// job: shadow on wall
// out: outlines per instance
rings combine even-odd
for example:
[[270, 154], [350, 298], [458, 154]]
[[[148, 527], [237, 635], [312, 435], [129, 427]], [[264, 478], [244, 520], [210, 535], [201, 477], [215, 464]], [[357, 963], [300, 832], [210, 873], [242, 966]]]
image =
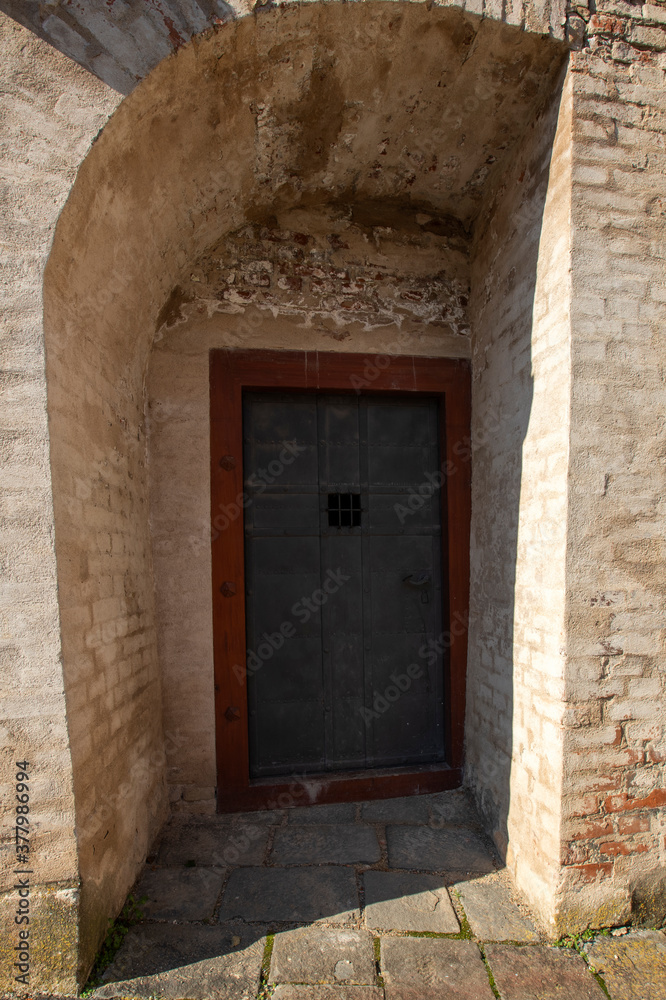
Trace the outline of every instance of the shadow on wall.
[[224, 0], [198, 0], [196, 5], [179, 0], [162, 0], [158, 3], [147, 3], [143, 0], [129, 0], [117, 5], [106, 0], [89, 0], [84, 4], [39, 3], [22, 0], [0, 0], [0, 10], [33, 32], [56, 49], [93, 73], [106, 84], [120, 93], [129, 94], [151, 69], [197, 34], [233, 19], [235, 14], [232, 6]]
[[[513, 161], [489, 191], [476, 223], [473, 248], [471, 315], [473, 354], [472, 426], [473, 460], [470, 625], [466, 741], [466, 780], [501, 854], [515, 874], [518, 853], [537, 881], [559, 866], [560, 748], [543, 737], [548, 720], [549, 681], [559, 676], [561, 631], [558, 602], [563, 600], [563, 575], [566, 475], [554, 476], [558, 458], [566, 459], [568, 435], [568, 255], [564, 246], [569, 224], [568, 145], [557, 138], [567, 130], [567, 106], [564, 69], [549, 104], [528, 127]], [[544, 801], [552, 805], [552, 823], [540, 807]]]

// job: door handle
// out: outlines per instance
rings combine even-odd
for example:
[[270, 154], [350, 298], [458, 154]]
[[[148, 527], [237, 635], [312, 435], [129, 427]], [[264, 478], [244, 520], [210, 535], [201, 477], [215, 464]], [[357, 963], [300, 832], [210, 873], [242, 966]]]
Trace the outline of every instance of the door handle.
[[404, 582], [411, 586], [418, 587], [422, 587], [426, 586], [431, 582], [432, 576], [430, 568], [424, 570], [416, 571], [403, 578], [403, 582]]

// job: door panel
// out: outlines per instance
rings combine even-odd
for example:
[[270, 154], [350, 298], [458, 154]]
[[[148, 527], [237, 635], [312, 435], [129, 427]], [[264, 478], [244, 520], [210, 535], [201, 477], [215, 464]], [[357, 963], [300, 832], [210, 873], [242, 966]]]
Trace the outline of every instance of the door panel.
[[[343, 395], [263, 392], [244, 394], [245, 535], [250, 771], [253, 777], [309, 771], [333, 771], [431, 763], [444, 760], [443, 654], [425, 657], [426, 646], [442, 633], [441, 500], [427, 480], [439, 470], [439, 417], [437, 401], [428, 397], [390, 398]], [[343, 504], [361, 504], [360, 524], [342, 528], [329, 508], [339, 493]]]

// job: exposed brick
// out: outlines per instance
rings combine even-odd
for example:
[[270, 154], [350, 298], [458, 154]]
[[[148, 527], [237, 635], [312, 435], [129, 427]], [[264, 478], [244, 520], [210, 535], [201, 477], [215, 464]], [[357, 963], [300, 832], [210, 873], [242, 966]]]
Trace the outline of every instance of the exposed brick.
[[637, 833], [648, 832], [651, 826], [649, 816], [642, 816], [636, 817], [634, 816], [628, 817], [621, 815], [617, 819], [619, 833], [626, 835], [630, 835]]
[[600, 845], [600, 854], [614, 857], [645, 853], [650, 849], [646, 844], [638, 844], [628, 841], [616, 841], [612, 842], [605, 842]]
[[626, 792], [609, 798], [605, 802], [605, 809], [609, 812], [618, 812], [628, 810], [661, 807], [666, 806], [666, 788], [660, 788], [653, 791], [643, 798], [632, 798]]
[[608, 877], [612, 875], [614, 866], [612, 862], [598, 862], [571, 866], [574, 870], [582, 882], [588, 883], [592, 883]]

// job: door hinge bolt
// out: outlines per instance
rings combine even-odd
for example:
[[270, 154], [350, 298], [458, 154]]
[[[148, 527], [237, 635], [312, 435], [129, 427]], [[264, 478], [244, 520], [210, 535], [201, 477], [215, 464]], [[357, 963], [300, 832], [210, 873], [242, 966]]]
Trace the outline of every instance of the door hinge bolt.
[[236, 465], [236, 461], [234, 456], [230, 455], [225, 455], [219, 460], [219, 465], [225, 470], [229, 471], [234, 469]]
[[236, 595], [236, 587], [235, 583], [229, 581], [225, 581], [220, 587], [220, 591], [224, 597], [230, 597]]
[[233, 706], [229, 706], [226, 710], [224, 714], [226, 719], [230, 722], [239, 720], [241, 716], [240, 708]]

